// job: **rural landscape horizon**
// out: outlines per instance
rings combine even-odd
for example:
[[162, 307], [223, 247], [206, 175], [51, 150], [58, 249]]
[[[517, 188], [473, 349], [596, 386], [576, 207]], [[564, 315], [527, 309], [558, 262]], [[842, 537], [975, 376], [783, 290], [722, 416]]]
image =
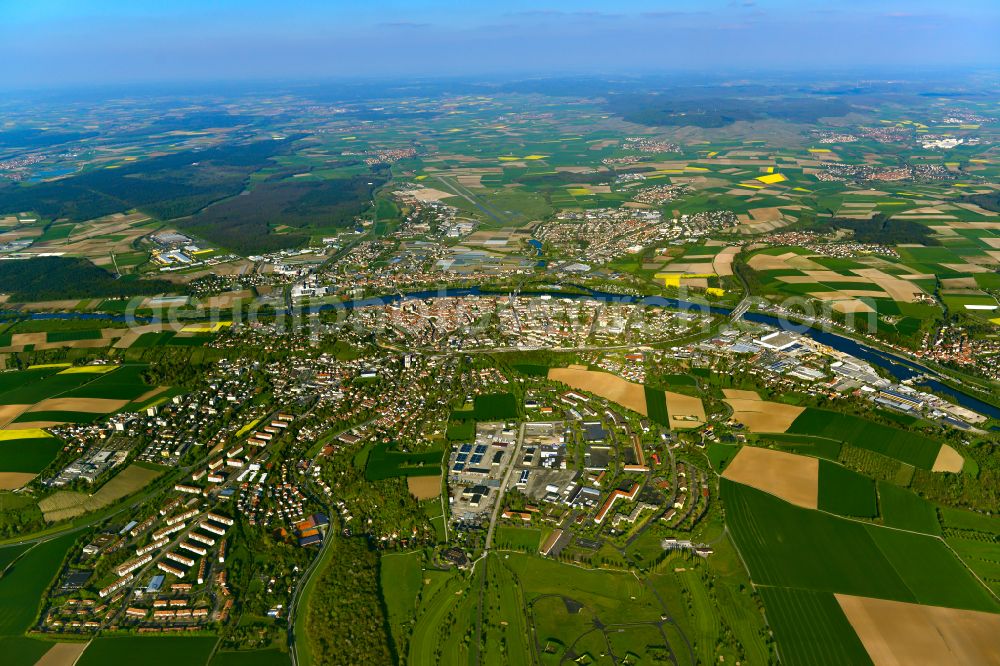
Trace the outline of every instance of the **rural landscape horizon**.
[[994, 2], [759, 0], [468, 3], [451, 0], [141, 2], [41, 0], [0, 6], [0, 34], [7, 56], [0, 68], [0, 656], [3, 666], [287, 666], [1000, 665], [1000, 7]]

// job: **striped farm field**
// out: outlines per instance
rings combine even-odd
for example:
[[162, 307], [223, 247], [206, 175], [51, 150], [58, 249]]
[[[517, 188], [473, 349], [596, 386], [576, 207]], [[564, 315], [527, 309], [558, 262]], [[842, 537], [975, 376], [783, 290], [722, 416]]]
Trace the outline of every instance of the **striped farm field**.
[[140, 654], [143, 666], [176, 666], [181, 663], [187, 666], [203, 666], [208, 662], [218, 638], [212, 636], [175, 636], [104, 636], [94, 639], [77, 662], [77, 666], [106, 666], [110, 664], [122, 664], [131, 662]]
[[780, 659], [784, 663], [806, 666], [838, 666], [842, 664], [849, 664], [861, 666], [872, 663], [864, 647], [832, 593], [787, 588], [763, 587], [759, 591], [764, 602], [768, 623], [775, 635]]
[[925, 470], [932, 470], [942, 444], [918, 433], [907, 431], [876, 423], [856, 416], [808, 407], [788, 428], [788, 433], [816, 436], [843, 442], [887, 456]]
[[1000, 612], [1000, 605], [943, 542], [937, 538], [837, 517], [826, 513], [797, 507], [758, 490], [724, 479], [721, 483], [722, 499], [726, 508], [727, 524], [755, 583], [759, 585], [787, 587], [992, 612]]
[[941, 527], [938, 520], [936, 507], [930, 502], [920, 497], [911, 491], [881, 480], [878, 484], [879, 503], [884, 524], [892, 527], [934, 535], [941, 535]]

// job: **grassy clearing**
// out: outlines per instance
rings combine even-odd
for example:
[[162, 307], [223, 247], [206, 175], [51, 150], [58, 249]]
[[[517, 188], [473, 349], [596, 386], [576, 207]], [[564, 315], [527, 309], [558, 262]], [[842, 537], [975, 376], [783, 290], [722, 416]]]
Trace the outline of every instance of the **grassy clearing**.
[[498, 393], [494, 394], [486, 394], [475, 396], [472, 410], [460, 410], [452, 412], [452, 420], [503, 421], [517, 418], [518, 412], [516, 398], [510, 393]]
[[495, 538], [495, 543], [498, 548], [505, 549], [522, 550], [531, 553], [537, 551], [542, 537], [542, 530], [536, 528], [532, 528], [505, 526], [500, 526], [497, 530]]
[[714, 442], [710, 442], [706, 448], [706, 453], [713, 469], [718, 472], [722, 472], [739, 450], [738, 446]]
[[422, 558], [418, 552], [385, 554], [380, 557], [380, 588], [387, 612], [391, 632], [396, 645], [397, 653], [403, 654], [407, 639], [411, 630], [419, 595], [423, 586]]
[[365, 477], [370, 481], [395, 477], [418, 476], [430, 476], [441, 475], [444, 451], [439, 449], [421, 453], [407, 453], [388, 449], [389, 445], [384, 443], [375, 446], [369, 451], [365, 467]]

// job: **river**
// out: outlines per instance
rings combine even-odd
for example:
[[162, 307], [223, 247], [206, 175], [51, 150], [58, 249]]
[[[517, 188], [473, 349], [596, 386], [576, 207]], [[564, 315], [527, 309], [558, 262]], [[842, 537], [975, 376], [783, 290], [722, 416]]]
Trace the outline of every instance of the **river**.
[[[885, 370], [899, 382], [922, 375], [929, 376], [918, 383], [940, 394], [949, 396], [962, 406], [1000, 421], [1000, 408], [985, 402], [968, 393], [953, 388], [935, 379], [939, 374], [893, 353], [883, 351], [847, 337], [767, 314], [748, 312], [741, 316], [745, 320], [799, 333], [837, 350], [868, 362]], [[555, 290], [525, 292], [522, 296], [548, 296], [553, 298], [577, 300], [594, 299], [608, 302], [670, 308], [699, 313], [730, 316], [732, 309], [707, 305], [668, 297], [613, 294], [592, 289], [585, 293], [572, 293]], [[429, 290], [395, 294], [321, 305], [310, 308], [308, 312], [316, 312], [390, 304], [405, 300], [420, 300], [434, 298], [454, 298], [472, 296], [502, 295], [502, 292], [483, 291], [478, 286], [468, 288]], [[30, 319], [104, 319], [118, 322], [127, 321], [127, 316], [95, 313], [30, 313]], [[154, 317], [137, 319], [145, 323], [160, 321]], [[0, 314], [21, 315], [25, 313], [6, 312]]]

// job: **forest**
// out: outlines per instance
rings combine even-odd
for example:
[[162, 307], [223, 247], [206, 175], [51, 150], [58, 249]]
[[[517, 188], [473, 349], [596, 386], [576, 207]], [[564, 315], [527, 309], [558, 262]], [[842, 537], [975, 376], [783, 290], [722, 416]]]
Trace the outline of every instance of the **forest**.
[[372, 173], [320, 181], [266, 181], [257, 185], [247, 194], [235, 196], [207, 207], [192, 217], [176, 221], [180, 227], [241, 254], [253, 254], [297, 247], [307, 242], [310, 235], [304, 230], [348, 226], [369, 207], [374, 190], [386, 180], [386, 171], [377, 171]]
[[384, 664], [395, 663], [389, 636], [388, 622], [379, 590], [379, 566], [378, 557], [362, 538], [342, 538], [330, 535], [333, 542], [328, 547], [334, 550], [329, 556], [308, 604], [307, 613], [307, 634], [315, 664]]
[[721, 128], [736, 122], [775, 119], [801, 123], [813, 123], [822, 117], [836, 117], [845, 115], [851, 111], [850, 105], [840, 99], [784, 97], [777, 101], [728, 97], [714, 97], [679, 99], [672, 96], [653, 94], [623, 94], [609, 97], [608, 105], [611, 111], [622, 116], [627, 121], [650, 126], [695, 126], [705, 128]]
[[157, 294], [177, 289], [172, 283], [164, 280], [147, 280], [128, 277], [116, 279], [112, 274], [84, 259], [60, 257], [37, 257], [32, 259], [0, 262], [0, 292], [9, 293], [12, 301], [20, 302], [67, 299], [71, 298], [126, 297]]
[[889, 216], [880, 213], [869, 219], [857, 219], [835, 218], [828, 220], [829, 224], [837, 228], [853, 230], [854, 234], [854, 240], [861, 243], [885, 244], [889, 245], [908, 244], [939, 245], [932, 231], [926, 226], [912, 220], [892, 220]]
[[270, 158], [288, 151], [293, 139], [280, 141], [270, 140], [240, 145], [225, 145], [202, 150], [191, 150], [122, 165], [115, 169], [97, 169], [59, 180], [34, 184], [10, 184], [0, 187], [0, 211], [33, 211], [46, 218], [66, 218], [72, 221], [83, 221], [133, 209], [138, 209], [159, 219], [167, 219], [193, 214], [211, 202], [240, 193], [250, 174], [267, 165]]
[[1000, 212], [1000, 193], [995, 193], [977, 194], [968, 196], [963, 199], [964, 202], [974, 204], [980, 207], [993, 212]]

